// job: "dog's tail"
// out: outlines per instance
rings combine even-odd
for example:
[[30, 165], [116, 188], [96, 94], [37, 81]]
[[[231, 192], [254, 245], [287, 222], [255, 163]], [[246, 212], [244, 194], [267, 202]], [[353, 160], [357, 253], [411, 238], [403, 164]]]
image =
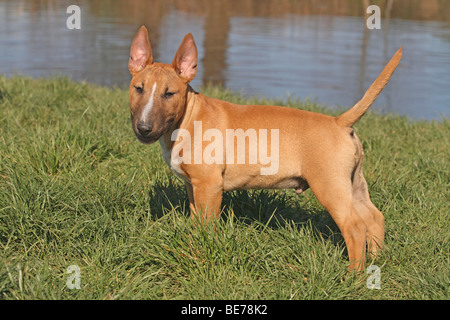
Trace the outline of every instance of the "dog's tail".
[[402, 55], [402, 46], [395, 54], [390, 61], [385, 67], [381, 73], [378, 77], [372, 84], [366, 92], [361, 100], [355, 104], [352, 108], [336, 118], [337, 123], [341, 126], [346, 127], [350, 127], [354, 125], [366, 112], [378, 96], [390, 79], [392, 75], [399, 63], [401, 59]]

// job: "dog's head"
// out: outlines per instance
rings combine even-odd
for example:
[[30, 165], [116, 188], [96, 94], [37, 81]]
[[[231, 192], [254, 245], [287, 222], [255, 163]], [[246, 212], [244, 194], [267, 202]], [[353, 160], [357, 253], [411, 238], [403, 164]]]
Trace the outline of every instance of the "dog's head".
[[156, 141], [178, 123], [184, 113], [189, 82], [194, 79], [197, 69], [197, 49], [193, 38], [190, 33], [185, 36], [171, 64], [154, 63], [152, 52], [146, 27], [142, 26], [138, 31], [131, 45], [128, 67], [132, 77], [129, 90], [129, 97], [132, 125], [134, 131], [139, 141], [148, 144]]

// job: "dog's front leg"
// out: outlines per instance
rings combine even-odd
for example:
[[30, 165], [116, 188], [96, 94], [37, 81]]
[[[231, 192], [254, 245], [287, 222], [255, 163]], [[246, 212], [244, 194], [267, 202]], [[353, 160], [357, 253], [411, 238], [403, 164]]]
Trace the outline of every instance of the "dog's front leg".
[[191, 214], [192, 217], [196, 216], [196, 212], [194, 198], [192, 185], [188, 182], [185, 182], [185, 185], [188, 196], [189, 201], [189, 205]]
[[192, 218], [199, 218], [204, 223], [216, 219], [220, 216], [223, 191], [223, 179], [214, 179], [211, 177], [201, 179], [191, 178], [191, 184], [186, 183], [186, 186], [189, 198]]

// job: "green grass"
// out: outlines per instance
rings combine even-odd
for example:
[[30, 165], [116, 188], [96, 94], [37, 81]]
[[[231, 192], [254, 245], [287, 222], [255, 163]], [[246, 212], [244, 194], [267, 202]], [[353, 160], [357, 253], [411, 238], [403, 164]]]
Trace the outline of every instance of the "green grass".
[[[371, 290], [366, 287], [367, 274], [352, 276], [347, 274], [347, 253], [338, 228], [310, 191], [298, 196], [292, 190], [270, 191], [229, 192], [224, 195], [225, 212], [214, 228], [195, 225], [190, 219], [185, 189], [163, 162], [159, 145], [146, 146], [139, 143], [132, 132], [126, 90], [103, 88], [62, 78], [34, 80], [22, 77], [0, 78], [0, 299], [449, 299], [449, 293], [449, 120], [435, 122], [414, 122], [402, 117], [369, 113], [355, 126], [365, 148], [365, 172], [373, 202], [386, 216], [386, 251], [373, 263], [381, 268], [381, 290]], [[283, 102], [247, 97], [218, 88], [209, 87], [202, 90], [204, 94], [239, 103], [278, 104]], [[71, 275], [65, 272], [70, 265], [78, 265], [81, 271], [81, 289], [70, 290], [65, 284]], [[335, 112], [306, 101], [287, 101], [288, 106], [334, 114]]]

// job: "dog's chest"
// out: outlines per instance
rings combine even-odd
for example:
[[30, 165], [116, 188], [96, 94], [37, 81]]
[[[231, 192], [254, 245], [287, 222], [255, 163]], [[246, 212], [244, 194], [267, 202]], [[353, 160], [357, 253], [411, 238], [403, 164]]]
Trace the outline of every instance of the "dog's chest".
[[158, 140], [160, 144], [162, 151], [163, 158], [164, 160], [172, 171], [179, 177], [183, 180], [187, 180], [187, 179], [184, 175], [180, 165], [174, 162], [171, 157], [172, 151], [172, 149], [167, 148], [167, 147], [164, 141], [164, 140], [163, 136], [162, 138]]

